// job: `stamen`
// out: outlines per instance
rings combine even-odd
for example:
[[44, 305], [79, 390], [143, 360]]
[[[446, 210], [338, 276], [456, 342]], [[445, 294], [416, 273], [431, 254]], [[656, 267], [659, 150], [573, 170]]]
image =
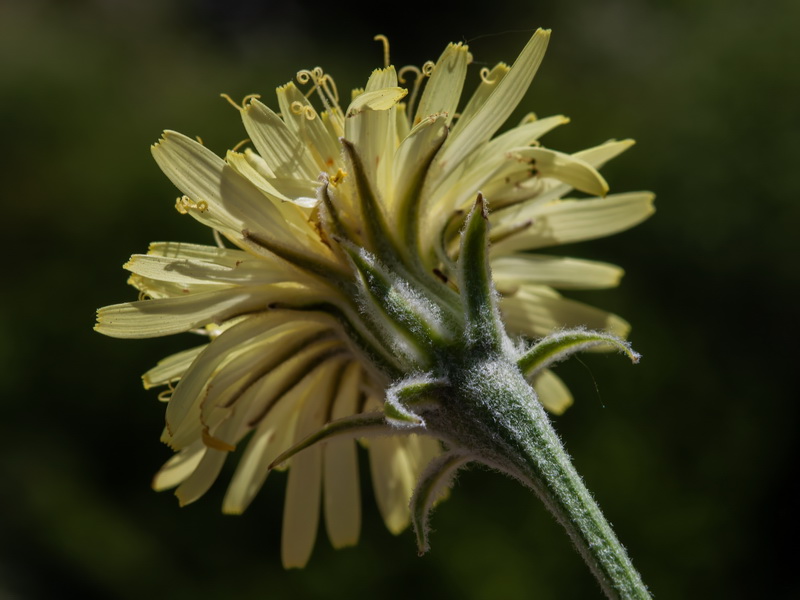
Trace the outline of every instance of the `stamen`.
[[[320, 83], [322, 85], [326, 92], [335, 102], [338, 106], [339, 101], [339, 97], [338, 90], [336, 86], [335, 81], [329, 74], [325, 74]], [[328, 84], [330, 84], [330, 89], [328, 88]]]
[[188, 208], [191, 206], [192, 202], [187, 196], [183, 196], [176, 199], [175, 209], [181, 214], [188, 214]]
[[405, 72], [411, 72], [415, 74], [415, 79], [419, 79], [422, 75], [421, 70], [417, 66], [413, 65], [406, 65], [399, 70], [397, 74], [398, 80], [401, 83], [406, 83]]
[[[168, 380], [166, 383], [168, 389], [161, 391], [158, 395], [158, 401], [163, 402], [170, 402], [171, 397], [175, 390], [172, 380]], [[178, 382], [180, 378], [174, 380]]]
[[[321, 67], [316, 67], [310, 71], [306, 69], [298, 71], [296, 78], [298, 82], [303, 85], [308, 84], [310, 81], [314, 86], [305, 97], [310, 96], [311, 92], [316, 91], [326, 111], [333, 114], [334, 108], [339, 110], [338, 99], [338, 93], [332, 79], [329, 75], [325, 74]], [[313, 117], [308, 116], [310, 114], [306, 109], [305, 114], [307, 119], [311, 120], [317, 116], [315, 112]], [[300, 114], [294, 107], [294, 102], [291, 109], [296, 114]]]
[[490, 69], [487, 67], [483, 67], [480, 71], [480, 77], [483, 83], [490, 85], [496, 84], [497, 79], [489, 79]]
[[240, 111], [245, 110], [247, 102], [253, 99], [261, 98], [261, 95], [254, 93], [246, 95], [242, 100], [241, 104], [237, 104], [227, 93], [221, 93], [220, 97], [224, 98], [231, 106]]
[[231, 150], [232, 152], [236, 152], [242, 147], [251, 142], [250, 138], [245, 138], [236, 144]]
[[[303, 69], [296, 73], [296, 78], [299, 84], [305, 85], [311, 81], [316, 81], [311, 70]], [[316, 66], [315, 70], [320, 68]]]
[[383, 46], [384, 56], [384, 67], [388, 68], [390, 65], [389, 42], [387, 37], [383, 34], [379, 34], [374, 36], [373, 40], [381, 42]]
[[414, 114], [414, 110], [419, 90], [424, 76], [421, 69], [414, 65], [408, 65], [401, 68], [398, 72], [398, 81], [404, 85], [406, 82], [405, 74], [408, 72], [413, 73], [415, 76], [414, 84], [409, 97], [407, 114], [410, 125], [413, 125]]
[[195, 209], [202, 213], [208, 211], [208, 203], [203, 200], [195, 202], [187, 196], [177, 198], [175, 208], [181, 214], [188, 214], [190, 209]]
[[303, 115], [307, 120], [311, 121], [316, 118], [316, 112], [310, 104], [304, 104], [299, 101], [295, 101], [291, 103], [290, 108], [291, 112], [297, 115]]

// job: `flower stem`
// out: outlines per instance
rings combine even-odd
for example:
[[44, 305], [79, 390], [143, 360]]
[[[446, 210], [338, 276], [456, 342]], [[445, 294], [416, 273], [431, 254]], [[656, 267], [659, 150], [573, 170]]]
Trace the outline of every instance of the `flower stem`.
[[458, 428], [451, 430], [451, 438], [481, 455], [482, 461], [508, 473], [532, 488], [566, 530], [607, 596], [612, 599], [650, 599], [650, 595], [624, 549], [575, 469], [536, 395], [515, 364], [503, 356], [476, 358], [455, 366], [451, 372], [451, 381], [455, 384], [452, 399], [445, 408], [442, 418], [459, 422]]

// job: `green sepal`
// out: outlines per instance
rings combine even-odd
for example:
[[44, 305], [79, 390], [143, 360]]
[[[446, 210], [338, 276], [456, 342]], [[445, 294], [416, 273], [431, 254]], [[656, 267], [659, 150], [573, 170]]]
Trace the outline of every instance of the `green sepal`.
[[399, 428], [406, 428], [410, 426], [426, 427], [423, 416], [411, 409], [423, 409], [435, 407], [439, 396], [447, 387], [447, 381], [442, 379], [435, 379], [427, 375], [417, 375], [397, 382], [387, 389], [384, 410], [389, 423]]
[[488, 237], [489, 227], [487, 207], [482, 194], [479, 193], [474, 206], [468, 216], [461, 234], [460, 252], [457, 263], [460, 292], [466, 317], [465, 334], [465, 341], [469, 347], [482, 351], [496, 353], [502, 352], [506, 336], [497, 306], [497, 296], [492, 280], [488, 249]]
[[408, 161], [412, 166], [400, 175], [405, 177], [398, 186], [399, 197], [397, 214], [399, 218], [397, 224], [400, 238], [405, 244], [414, 265], [419, 267], [421, 263], [419, 259], [419, 222], [421, 215], [420, 204], [422, 196], [422, 190], [434, 159], [447, 137], [448, 129], [444, 125], [446, 115], [436, 114], [429, 116], [413, 128], [397, 151], [403, 151], [408, 146], [413, 160]]
[[384, 407], [384, 412], [386, 417], [386, 421], [396, 427], [401, 428], [424, 426], [424, 420], [402, 406], [386, 403]]
[[361, 213], [364, 233], [367, 244], [383, 260], [388, 263], [393, 263], [400, 254], [395, 247], [392, 241], [393, 239], [380, 203], [368, 178], [361, 159], [353, 143], [344, 138], [339, 138], [351, 165], [355, 180]]
[[370, 330], [365, 323], [341, 307], [331, 302], [311, 302], [297, 303], [274, 303], [268, 307], [272, 309], [317, 312], [326, 313], [334, 317], [343, 328], [346, 335], [364, 354], [372, 364], [390, 378], [397, 378], [403, 375], [402, 363], [385, 348], [380, 342], [380, 332]]
[[347, 273], [336, 264], [329, 261], [319, 261], [309, 256], [281, 245], [258, 234], [245, 229], [241, 233], [244, 244], [256, 252], [261, 253], [265, 250], [270, 254], [278, 257], [298, 268], [330, 281], [340, 284], [347, 281]]
[[383, 412], [372, 412], [368, 413], [360, 413], [330, 422], [314, 433], [282, 453], [269, 465], [269, 469], [273, 469], [286, 461], [299, 452], [316, 444], [336, 437], [347, 436], [351, 438], [366, 437], [377, 433], [390, 434], [395, 431], [387, 422]]
[[411, 500], [411, 520], [415, 534], [418, 548], [418, 552], [420, 556], [430, 549], [428, 537], [429, 529], [428, 521], [431, 510], [436, 502], [441, 498], [443, 493], [450, 484], [459, 468], [472, 460], [471, 455], [458, 451], [453, 451], [441, 455], [432, 460], [420, 477]]
[[610, 346], [627, 355], [633, 363], [638, 363], [641, 355], [634, 351], [629, 343], [619, 337], [603, 332], [574, 329], [555, 333], [545, 337], [526, 351], [517, 361], [518, 366], [526, 378], [530, 379], [549, 366], [578, 352], [598, 346]]
[[345, 240], [338, 240], [341, 246], [350, 258], [353, 266], [360, 276], [367, 296], [368, 310], [374, 309], [383, 314], [423, 353], [428, 354], [437, 347], [441, 347], [449, 342], [448, 331], [443, 322], [443, 316], [439, 307], [417, 291], [413, 286], [387, 269], [368, 251]]
[[341, 238], [352, 239], [340, 217], [339, 212], [331, 196], [330, 185], [330, 178], [327, 173], [323, 173], [320, 177], [322, 185], [320, 187], [317, 194], [320, 201], [320, 211], [325, 228], [335, 236]]

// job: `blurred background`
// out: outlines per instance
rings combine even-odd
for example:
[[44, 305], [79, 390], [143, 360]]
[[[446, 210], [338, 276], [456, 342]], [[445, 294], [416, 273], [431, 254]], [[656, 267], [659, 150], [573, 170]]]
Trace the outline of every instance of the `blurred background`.
[[394, 64], [418, 64], [437, 57], [448, 41], [467, 41], [479, 65], [514, 59], [536, 26], [553, 28], [552, 44], [523, 107], [542, 116], [566, 113], [573, 122], [544, 138], [556, 150], [575, 151], [613, 138], [634, 137], [639, 144], [603, 170], [613, 191], [654, 190], [658, 213], [638, 228], [608, 239], [570, 247], [563, 253], [621, 264], [628, 272], [620, 289], [571, 295], [626, 316], [633, 324], [632, 340], [645, 359], [634, 368], [618, 357], [592, 354], [558, 367], [578, 402], [555, 423], [580, 470], [657, 598], [798, 598], [794, 471], [797, 452], [797, 366], [791, 344], [797, 333], [800, 124], [800, 2], [784, 0], [759, 3], [736, 0], [495, 1], [477, 10], [436, 5], [281, 2], [261, 1], [5, 0], [0, 4], [0, 138], [3, 144], [1, 208], [7, 227], [0, 315], [0, 598], [314, 598], [561, 599], [601, 597], [593, 579], [549, 514], [525, 489], [497, 474], [476, 470], [462, 474], [451, 497], [433, 516], [432, 552], [418, 559], [411, 532], [395, 538], [383, 528], [364, 471], [364, 529], [359, 547], [335, 552], [322, 534], [307, 569], [287, 572], [280, 567], [279, 542], [285, 475], [275, 474], [244, 517], [223, 516], [219, 510], [226, 477], [195, 505], [180, 510], [172, 494], [151, 492], [150, 477], [172, 453], [158, 442], [164, 407], [140, 386], [139, 375], [162, 357], [192, 344], [187, 337], [134, 341], [111, 340], [91, 332], [96, 307], [135, 298], [120, 265], [154, 239], [211, 243], [207, 230], [173, 210], [177, 192], [152, 161], [148, 148], [166, 127], [200, 137], [219, 154], [246, 136], [236, 113], [218, 95], [257, 93], [274, 106], [272, 90], [302, 69], [320, 65], [335, 75], [340, 90], [362, 85], [371, 69], [383, 65], [376, 32], [388, 35]]

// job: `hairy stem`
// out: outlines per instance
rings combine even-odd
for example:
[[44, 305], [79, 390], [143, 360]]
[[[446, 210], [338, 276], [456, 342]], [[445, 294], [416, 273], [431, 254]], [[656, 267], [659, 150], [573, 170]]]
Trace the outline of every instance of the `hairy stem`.
[[[434, 420], [450, 424], [449, 438], [479, 455], [484, 462], [508, 473], [532, 488], [566, 530], [607, 596], [613, 599], [647, 599], [651, 597], [624, 549], [575, 469], [536, 395], [515, 364], [501, 355], [491, 357], [479, 357], [454, 366], [450, 374], [454, 394]], [[428, 418], [429, 427], [438, 425]]]

